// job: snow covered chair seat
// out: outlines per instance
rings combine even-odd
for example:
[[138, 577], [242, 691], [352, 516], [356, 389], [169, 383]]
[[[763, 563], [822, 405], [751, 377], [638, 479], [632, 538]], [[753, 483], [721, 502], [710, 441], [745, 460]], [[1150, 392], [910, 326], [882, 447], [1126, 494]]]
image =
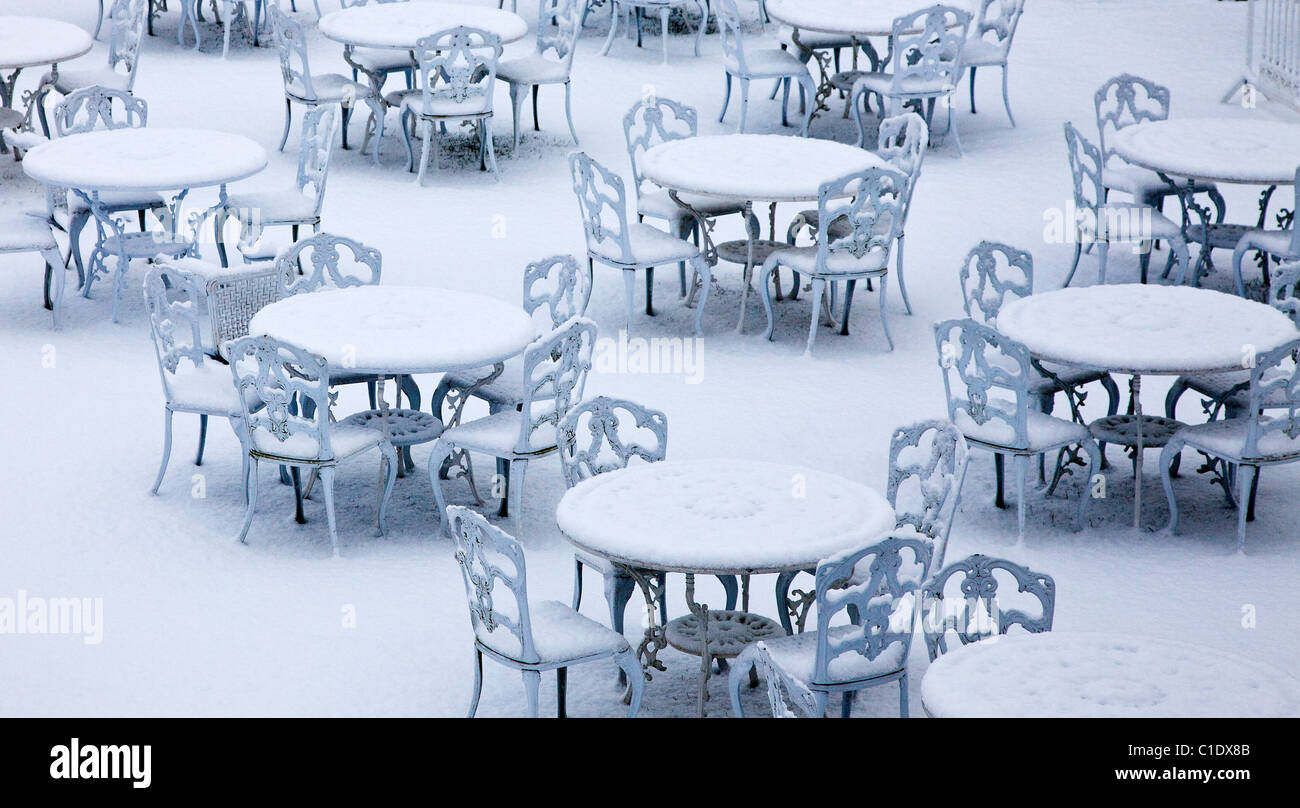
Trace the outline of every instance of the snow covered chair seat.
[[797, 81], [803, 117], [800, 135], [807, 136], [813, 112], [816, 86], [805, 62], [789, 50], [778, 48], [746, 48], [741, 31], [740, 16], [734, 0], [720, 0], [715, 13], [722, 45], [726, 88], [719, 121], [723, 120], [729, 104], [733, 79], [738, 81], [741, 93], [738, 132], [744, 132], [749, 98], [749, 84], [753, 79], [775, 78], [783, 88], [782, 107], [782, 126], [788, 126], [788, 103], [791, 84]]
[[0, 210], [0, 254], [33, 252], [42, 254], [45, 264], [44, 294], [48, 305], [52, 312], [53, 325], [57, 328], [60, 324], [60, 313], [65, 281], [65, 266], [48, 219], [32, 212], [6, 208]]
[[635, 654], [624, 636], [586, 617], [559, 601], [529, 602], [525, 554], [519, 542], [468, 508], [450, 505], [446, 512], [467, 599], [474, 636], [474, 687], [468, 717], [475, 717], [481, 693], [483, 656], [522, 673], [529, 717], [538, 717], [541, 671], [557, 671], [557, 716], [566, 716], [567, 668], [573, 665], [613, 658], [631, 684], [629, 718], [637, 715], [646, 679]]

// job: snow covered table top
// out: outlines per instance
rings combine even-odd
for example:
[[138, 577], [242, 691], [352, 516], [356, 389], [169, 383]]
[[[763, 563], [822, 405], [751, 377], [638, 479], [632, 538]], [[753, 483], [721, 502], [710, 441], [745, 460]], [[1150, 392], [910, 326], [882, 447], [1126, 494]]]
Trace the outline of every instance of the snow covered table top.
[[522, 39], [527, 33], [527, 23], [517, 14], [487, 7], [449, 2], [421, 2], [414, 0], [409, 2], [364, 5], [340, 10], [321, 17], [317, 25], [324, 36], [347, 45], [375, 48], [413, 50], [420, 38], [461, 25], [482, 29], [498, 35], [504, 45]]
[[[863, 36], [889, 36], [892, 32], [893, 19], [923, 9], [927, 4], [918, 0], [768, 0], [765, 7], [770, 18], [798, 29], [824, 33]], [[969, 10], [968, 0], [949, 0], [946, 4]]]
[[241, 135], [206, 129], [148, 127], [95, 131], [58, 138], [38, 146], [27, 153], [23, 161], [24, 171], [34, 179], [47, 184], [72, 187], [87, 191], [145, 191], [183, 189], [220, 185], [243, 179], [261, 171], [267, 165], [267, 154], [261, 145]]
[[7, 70], [52, 64], [69, 60], [87, 53], [92, 48], [92, 39], [86, 31], [75, 25], [62, 21], [40, 17], [0, 15], [0, 69]]
[[1036, 294], [1008, 303], [998, 315], [997, 331], [1023, 344], [1039, 359], [1073, 366], [1160, 375], [1241, 370], [1252, 357], [1298, 337], [1293, 321], [1271, 306], [1211, 290], [1180, 286], [1117, 284], [1071, 288]]
[[753, 201], [816, 201], [820, 183], [871, 167], [888, 167], [887, 163], [873, 153], [860, 148], [832, 141], [780, 135], [752, 134], [732, 134], [682, 138], [657, 145], [646, 151], [641, 160], [643, 177], [669, 190]]
[[500, 362], [521, 352], [537, 336], [533, 323], [521, 307], [479, 294], [427, 287], [378, 286], [355, 287], [296, 295], [264, 307], [250, 322], [249, 334], [269, 335], [323, 356], [332, 368], [360, 372], [389, 373], [429, 373], [476, 368]]
[[684, 572], [736, 574], [813, 568], [822, 559], [837, 552], [869, 543], [896, 527], [895, 514], [885, 499], [875, 490], [835, 475], [796, 466], [743, 460], [711, 459], [640, 464], [587, 479], [566, 493], [557, 507], [557, 524], [573, 543], [595, 554], [635, 567]]
[[1300, 162], [1300, 125], [1272, 120], [1248, 118], [1182, 118], [1134, 125], [1122, 129], [1114, 136], [1111, 148], [1120, 156], [1131, 163], [1175, 177], [1230, 183], [1270, 185], [1291, 185]]
[[1003, 636], [952, 649], [929, 666], [922, 681], [922, 699], [926, 712], [933, 717], [1263, 717], [1300, 716], [1300, 681], [1276, 668], [1198, 645], [1146, 638], [1093, 633], [1046, 632]]

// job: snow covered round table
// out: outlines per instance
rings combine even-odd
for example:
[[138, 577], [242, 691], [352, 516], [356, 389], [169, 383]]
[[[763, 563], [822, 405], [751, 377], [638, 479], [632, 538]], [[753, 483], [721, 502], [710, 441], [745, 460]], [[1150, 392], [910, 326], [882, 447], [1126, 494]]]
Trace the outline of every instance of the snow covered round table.
[[685, 573], [690, 616], [673, 621], [678, 634], [698, 643], [702, 660], [698, 712], [703, 716], [711, 665], [709, 630], [699, 632], [700, 623], [713, 630], [722, 627], [729, 644], [741, 641], [734, 635], [751, 627], [770, 631], [772, 621], [742, 612], [713, 613], [693, 598], [695, 574], [745, 575], [810, 569], [835, 552], [866, 545], [896, 527], [895, 514], [885, 498], [872, 489], [839, 476], [796, 466], [764, 462], [714, 459], [644, 464], [601, 474], [578, 484], [566, 493], [557, 507], [557, 524], [571, 543], [624, 569], [641, 587], [650, 624], [637, 652], [646, 670], [663, 668], [656, 655], [668, 642], [668, 630], [656, 621], [663, 592], [646, 577], [645, 571]]
[[1048, 632], [997, 637], [951, 650], [932, 663], [923, 677], [921, 688], [923, 707], [929, 716], [946, 718], [969, 717], [1300, 717], [1300, 681], [1269, 665], [1188, 643], [1096, 633]]
[[[75, 25], [58, 20], [41, 17], [9, 15], [0, 15], [0, 110], [14, 108], [16, 82], [24, 68], [49, 65], [51, 69], [48, 77], [42, 82], [42, 86], [51, 86], [57, 80], [59, 63], [73, 59], [90, 51], [93, 41], [87, 32]], [[21, 121], [29, 122], [35, 100], [41, 96], [41, 89], [23, 94], [27, 110]], [[8, 76], [2, 75], [6, 71], [11, 71]]]
[[519, 41], [527, 34], [527, 24], [519, 14], [487, 7], [453, 2], [427, 2], [413, 0], [409, 2], [369, 4], [347, 8], [322, 16], [316, 25], [325, 37], [349, 46], [395, 50], [414, 50], [419, 39], [441, 31], [463, 25], [488, 31], [499, 36], [503, 44]]
[[[1046, 376], [1045, 363], [1131, 374], [1130, 388], [1135, 414], [1110, 416], [1094, 422], [1090, 427], [1099, 439], [1131, 445], [1136, 449], [1134, 527], [1141, 527], [1141, 483], [1143, 447], [1156, 445], [1147, 435], [1154, 428], [1162, 435], [1178, 423], [1143, 415], [1140, 395], [1142, 375], [1175, 375], [1230, 372], [1248, 367], [1254, 356], [1275, 348], [1296, 337], [1295, 324], [1283, 313], [1267, 305], [1215, 291], [1184, 286], [1119, 284], [1069, 288], [1031, 295], [1007, 304], [999, 313], [997, 328], [1002, 334], [1026, 346]], [[1077, 418], [1077, 405], [1070, 402]]]
[[[698, 220], [700, 233], [705, 242], [704, 253], [715, 261], [719, 252], [745, 267], [738, 330], [743, 329], [745, 308], [753, 267], [761, 265], [772, 251], [790, 246], [775, 236], [775, 206], [780, 202], [816, 202], [821, 183], [869, 168], [888, 168], [888, 164], [875, 154], [857, 147], [832, 141], [770, 134], [728, 134], [690, 137], [667, 141], [648, 149], [641, 158], [642, 177], [668, 190], [670, 197]], [[726, 199], [744, 200], [748, 239], [714, 245], [702, 214], [681, 201], [680, 192]], [[752, 209], [755, 202], [769, 202], [769, 239], [762, 241]]]
[[[1201, 220], [1187, 230], [1189, 239], [1201, 241], [1201, 248], [1192, 282], [1210, 262], [1211, 247], [1231, 249], [1248, 229], [1265, 227], [1269, 202], [1278, 185], [1294, 185], [1295, 172], [1300, 163], [1300, 125], [1281, 121], [1258, 118], [1179, 118], [1127, 126], [1114, 135], [1112, 150], [1126, 161], [1155, 172], [1177, 190], [1185, 206]], [[1194, 200], [1193, 186], [1210, 182], [1265, 186], [1260, 196], [1258, 221], [1253, 225], [1231, 224], [1210, 221], [1210, 210]], [[1285, 227], [1294, 213], [1284, 212], [1278, 215], [1278, 225]]]

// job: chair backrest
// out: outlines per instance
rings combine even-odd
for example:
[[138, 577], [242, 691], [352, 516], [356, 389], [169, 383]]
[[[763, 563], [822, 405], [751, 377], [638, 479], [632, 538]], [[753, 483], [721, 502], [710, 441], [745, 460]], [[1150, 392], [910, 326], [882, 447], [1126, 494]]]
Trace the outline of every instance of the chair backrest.
[[128, 77], [126, 89], [128, 93], [133, 89], [150, 0], [113, 0], [109, 13], [110, 23], [110, 32], [108, 54], [108, 68], [116, 72], [122, 70]]
[[[248, 336], [226, 343], [222, 351], [230, 365], [235, 385], [244, 404], [244, 417], [253, 449], [265, 455], [297, 458], [307, 460], [329, 460], [334, 458], [330, 440], [331, 406], [329, 366], [323, 357], [269, 336]], [[255, 413], [249, 411], [250, 389], [265, 406]], [[311, 417], [304, 416], [306, 400], [316, 405]]]
[[[666, 455], [667, 429], [666, 414], [627, 400], [598, 396], [571, 409], [561, 422], [558, 441], [561, 468], [567, 489], [586, 479], [607, 472], [627, 467], [634, 457], [646, 462], [662, 461]], [[580, 435], [587, 436], [580, 442]]]
[[497, 65], [502, 49], [500, 36], [487, 31], [465, 26], [457, 26], [419, 39], [415, 51], [420, 73], [420, 86], [424, 113], [454, 117], [456, 108], [463, 108], [469, 115], [490, 108], [494, 90]]
[[950, 419], [969, 440], [972, 430], [991, 437], [989, 442], [1011, 448], [1026, 448], [1028, 444], [1027, 415], [1030, 404], [1029, 383], [1036, 375], [1030, 363], [1030, 353], [1023, 344], [1010, 340], [995, 330], [970, 319], [943, 321], [934, 325], [939, 364], [943, 377]]
[[616, 242], [620, 259], [627, 264], [633, 261], [628, 225], [626, 189], [622, 178], [593, 159], [584, 152], [572, 152], [569, 158], [573, 188], [579, 204], [588, 250], [607, 240]]
[[[835, 682], [835, 660], [847, 654], [859, 654], [873, 661], [892, 649], [897, 648], [900, 669], [904, 666], [914, 631], [918, 591], [930, 563], [931, 553], [928, 543], [913, 537], [891, 536], [878, 543], [838, 554], [819, 562], [816, 572], [817, 643], [812, 684], [831, 684]], [[836, 625], [832, 633], [832, 620], [852, 607], [857, 611], [857, 620], [849, 626]], [[854, 584], [855, 570], [866, 570], [866, 575]]]
[[929, 137], [928, 127], [922, 117], [912, 112], [883, 119], [879, 125], [877, 155], [886, 160], [896, 169], [908, 177], [908, 183], [904, 198], [903, 217], [905, 222], [927, 149]]
[[1269, 303], [1275, 308], [1290, 316], [1300, 329], [1300, 261], [1279, 265], [1273, 272], [1269, 289]]
[[171, 382], [183, 363], [187, 361], [196, 368], [201, 367], [206, 361], [201, 320], [204, 292], [204, 281], [192, 273], [164, 264], [154, 264], [145, 277], [144, 294], [149, 315], [150, 329], [165, 395], [168, 401], [172, 400]]
[[[963, 645], [995, 635], [1005, 635], [1015, 625], [1033, 634], [1052, 630], [1056, 589], [1054, 579], [1049, 575], [1036, 572], [1007, 560], [976, 554], [952, 564], [935, 574], [922, 587], [922, 628], [931, 662], [947, 650], [946, 634], [953, 631]], [[1000, 583], [996, 571], [1003, 571], [1015, 585], [1014, 593], [1025, 593], [1038, 601], [1038, 613], [1034, 615], [1020, 609], [1004, 607], [998, 596]], [[962, 602], [954, 606], [952, 598], [944, 599], [947, 586], [956, 577]]]
[[455, 556], [461, 572], [476, 641], [519, 662], [535, 663], [540, 661], [533, 638], [527, 591], [527, 577], [524, 551], [518, 541], [469, 508], [453, 505], [446, 508], [456, 549]]
[[580, 401], [591, 364], [597, 330], [595, 323], [584, 317], [575, 317], [530, 344], [523, 352], [523, 389], [520, 434], [516, 443], [516, 451], [525, 454], [554, 448], [559, 425], [573, 404]]
[[694, 136], [698, 133], [698, 113], [694, 107], [658, 95], [647, 97], [633, 105], [623, 117], [623, 126], [636, 192], [641, 193], [643, 181], [640, 165], [640, 160], [645, 151], [661, 143]]
[[1300, 355], [1300, 339], [1296, 339], [1256, 357], [1256, 364], [1251, 369], [1249, 395], [1249, 406], [1244, 416], [1249, 419], [1243, 455], [1248, 457], [1300, 455], [1300, 363], [1295, 358]]
[[898, 528], [909, 525], [932, 540], [930, 572], [942, 565], [968, 459], [968, 446], [960, 431], [950, 422], [942, 420], [928, 420], [897, 428], [891, 436], [886, 497], [895, 511]]
[[891, 169], [867, 168], [821, 184], [819, 188], [818, 207], [821, 226], [818, 230], [815, 271], [826, 274], [831, 266], [842, 267], [870, 259], [879, 259], [878, 267], [887, 266], [890, 249], [902, 228], [904, 203], [908, 180], [906, 176]]
[[96, 85], [71, 92], [54, 106], [54, 128], [57, 137], [103, 129], [140, 128], [147, 125], [148, 106], [145, 100], [125, 92]]
[[589, 267], [581, 267], [573, 256], [565, 254], [553, 256], [529, 263], [525, 268], [523, 287], [523, 309], [532, 316], [544, 305], [549, 318], [549, 329], [558, 327], [571, 318], [585, 316], [592, 290], [592, 275]]
[[[378, 250], [350, 238], [323, 232], [297, 242], [278, 256], [275, 264], [281, 297], [322, 290], [368, 285], [376, 285], [381, 281], [382, 257]], [[341, 265], [340, 247], [345, 248], [352, 258], [349, 262]]]
[[971, 19], [970, 11], [957, 7], [938, 4], [897, 17], [893, 22], [890, 42], [893, 74], [891, 93], [896, 96], [919, 97], [948, 94], [956, 86], [962, 75], [962, 54]]
[[207, 285], [207, 304], [214, 345], [218, 350], [229, 340], [247, 336], [251, 319], [264, 307], [280, 299], [280, 283], [276, 266], [259, 263], [233, 267], [212, 278]]
[[742, 76], [748, 75], [749, 71], [744, 54], [740, 15], [734, 0], [719, 0], [714, 10], [724, 57], [734, 60]]
[[972, 25], [971, 38], [984, 40], [997, 45], [1004, 58], [1008, 53], [1024, 7], [1025, 0], [980, 0], [980, 7]]
[[[1103, 183], [1102, 172], [1103, 160], [1100, 150], [1083, 136], [1078, 131], [1068, 120], [1064, 125], [1069, 164], [1071, 172], [1074, 201], [1079, 212], [1090, 211], [1095, 212], [1106, 198]], [[1096, 223], [1094, 218], [1093, 227]]]
[[268, 3], [268, 11], [271, 21], [273, 34], [279, 57], [283, 83], [285, 90], [308, 100], [313, 100], [317, 98], [313, 82], [305, 31], [302, 24], [288, 16], [280, 7], [278, 3]]
[[[549, 52], [554, 54], [555, 59], [566, 66], [566, 71], [570, 69], [576, 48], [576, 40], [580, 32], [582, 13], [581, 6], [585, 6], [586, 0], [539, 0], [539, 10], [537, 36], [537, 54], [544, 56]], [[545, 21], [554, 16], [556, 26], [547, 25]]]
[[773, 662], [765, 641], [758, 641], [756, 645], [757, 654], [755, 659], [760, 678], [766, 683], [769, 704], [772, 718], [798, 718], [799, 716], [791, 707], [797, 707], [805, 716], [818, 718], [816, 700], [811, 690], [802, 682]]
[[334, 139], [339, 126], [340, 116], [335, 105], [321, 105], [309, 109], [303, 118], [296, 181], [296, 188], [305, 194], [314, 195], [316, 216], [320, 215], [332, 156]]
[[1154, 82], [1125, 72], [1109, 79], [1095, 92], [1094, 101], [1101, 153], [1107, 161], [1111, 155], [1107, 148], [1107, 138], [1125, 127], [1142, 122], [1167, 120], [1170, 113], [1171, 94], [1169, 89]]
[[1033, 259], [1030, 253], [1003, 243], [984, 240], [976, 245], [966, 256], [958, 273], [963, 295], [963, 308], [967, 317], [996, 329], [996, 319], [1008, 297], [1014, 300], [1030, 296], [1033, 290]]

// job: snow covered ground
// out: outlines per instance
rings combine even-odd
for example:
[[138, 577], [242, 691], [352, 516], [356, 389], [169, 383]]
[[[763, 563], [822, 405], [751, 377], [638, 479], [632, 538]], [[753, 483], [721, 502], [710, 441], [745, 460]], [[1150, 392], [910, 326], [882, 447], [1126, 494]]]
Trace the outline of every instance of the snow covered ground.
[[[149, 495], [162, 440], [162, 400], [142, 299], [128, 294], [120, 324], [111, 324], [106, 286], [86, 301], [69, 288], [62, 331], [54, 332], [39, 302], [39, 262], [31, 256], [5, 256], [0, 268], [0, 596], [103, 598], [102, 642], [75, 636], [0, 635], [0, 715], [459, 715], [466, 709], [471, 683], [471, 637], [465, 601], [448, 540], [438, 536], [422, 448], [414, 450], [420, 473], [397, 482], [387, 538], [372, 537], [376, 475], [368, 462], [342, 467], [338, 496], [343, 558], [331, 561], [321, 502], [309, 502], [307, 526], [293, 523], [292, 492], [264, 472], [260, 506], [246, 546], [232, 542], [242, 514], [238, 445], [224, 424], [213, 423], [203, 468], [190, 465], [198, 419], [180, 416], [170, 473], [158, 497]], [[772, 458], [835, 472], [884, 489], [888, 435], [896, 425], [946, 412], [930, 323], [960, 314], [958, 261], [982, 237], [1033, 250], [1040, 290], [1060, 286], [1072, 247], [1044, 241], [1045, 215], [1068, 205], [1070, 184], [1061, 122], [1071, 119], [1094, 138], [1092, 93], [1107, 77], [1127, 70], [1171, 87], [1174, 115], [1285, 115], [1217, 104], [1242, 63], [1246, 4], [1190, 0], [1034, 0], [1023, 18], [1012, 55], [1010, 95], [1019, 126], [1011, 129], [1001, 109], [995, 72], [980, 78], [978, 115], [958, 104], [964, 158], [944, 143], [928, 156], [909, 224], [906, 264], [914, 317], [890, 300], [895, 351], [887, 352], [872, 293], [859, 292], [851, 337], [821, 332], [813, 360], [802, 357], [807, 303], [780, 305], [776, 342], [761, 340], [761, 303], [751, 295], [748, 333], [734, 334], [740, 285], [736, 267], [718, 268], [725, 294], [709, 299], [696, 384], [682, 375], [594, 374], [587, 391], [629, 397], [669, 414], [671, 458], [718, 458], [718, 475], [727, 475], [727, 458]], [[1291, 513], [1300, 465], [1265, 472], [1245, 556], [1231, 554], [1235, 517], [1189, 455], [1178, 488], [1184, 535], [1130, 530], [1133, 482], [1122, 454], [1112, 446], [1107, 498], [1094, 503], [1086, 530], [1072, 533], [1078, 474], [1050, 498], [1031, 494], [1025, 547], [1015, 547], [1015, 509], [994, 509], [991, 459], [975, 452], [947, 557], [999, 553], [1056, 577], [1056, 627], [1185, 640], [1295, 671], [1300, 665], [1299, 531]], [[356, 150], [336, 152], [324, 214], [326, 229], [356, 237], [383, 250], [385, 283], [445, 286], [516, 300], [526, 261], [584, 247], [565, 157], [570, 150], [559, 90], [541, 91], [541, 134], [527, 131], [517, 153], [510, 148], [507, 92], [498, 91], [495, 128], [502, 183], [468, 165], [432, 171], [426, 187], [414, 186], [399, 138], [386, 137], [379, 168]], [[150, 102], [150, 125], [210, 127], [248, 135], [273, 153], [270, 167], [249, 188], [288, 180], [297, 158], [276, 152], [284, 100], [275, 52], [241, 41], [222, 61], [217, 28], [209, 22], [203, 52], [177, 47], [175, 8], [144, 44], [136, 93]], [[719, 41], [711, 34], [695, 59], [687, 36], [672, 38], [670, 65], [661, 65], [656, 30], [641, 51], [621, 39], [609, 58], [597, 54], [608, 26], [601, 12], [580, 39], [573, 79], [575, 124], [584, 149], [615, 170], [628, 171], [620, 117], [647, 90], [699, 107], [702, 133], [732, 131], [715, 121], [723, 86]], [[529, 472], [524, 519], [532, 596], [568, 600], [573, 557], [553, 518], [563, 487], [557, 463], [547, 460]], [[668, 669], [647, 685], [644, 715], [693, 715], [697, 661], [668, 650]], [[612, 662], [575, 668], [568, 681], [572, 715], [619, 715]], [[635, 322], [638, 336], [688, 336], [693, 315], [675, 300], [676, 272], [661, 272], [657, 288], [658, 317]], [[488, 663], [480, 715], [519, 715], [525, 707], [519, 675]], [[57, 16], [93, 29], [92, 0], [0, 0], [0, 12]], [[611, 337], [622, 320], [622, 283], [598, 267], [590, 314]], [[39, 188], [0, 156], [0, 205], [40, 201]], [[757, 85], [751, 98], [750, 131], [781, 132], [778, 105]], [[1144, 484], [1147, 526], [1162, 526], [1168, 512], [1150, 454]], [[855, 715], [895, 715], [897, 698], [892, 685], [862, 694]], [[315, 70], [343, 70], [340, 46], [312, 34]], [[1230, 217], [1254, 221], [1256, 189], [1227, 187]], [[814, 121], [814, 136], [851, 141], [853, 125], [833, 114]], [[1111, 282], [1136, 280], [1137, 256], [1113, 250]], [[1147, 412], [1162, 412], [1167, 380], [1153, 377], [1143, 386]], [[910, 660], [914, 715], [926, 656], [918, 641]], [[582, 611], [604, 622], [607, 613], [592, 575]], [[771, 576], [754, 580], [755, 609], [772, 614]], [[1220, 251], [1210, 287], [1229, 288], [1228, 254]], [[712, 710], [726, 713], [725, 678], [714, 678]], [[339, 412], [363, 408], [363, 394], [346, 388]], [[712, 578], [702, 582], [704, 602], [720, 603], [722, 590]], [[1093, 283], [1096, 257], [1085, 256], [1076, 283]], [[674, 615], [686, 611], [679, 577], [670, 583]], [[1188, 394], [1180, 413], [1195, 421], [1198, 397]], [[746, 694], [751, 712], [765, 709], [762, 690]], [[452, 502], [469, 500], [464, 483], [448, 487]], [[543, 713], [555, 706], [549, 678], [543, 688]], [[737, 222], [723, 221], [722, 237], [739, 237]], [[800, 208], [785, 204], [777, 215], [783, 224]], [[104, 59], [102, 42], [87, 59]]]

